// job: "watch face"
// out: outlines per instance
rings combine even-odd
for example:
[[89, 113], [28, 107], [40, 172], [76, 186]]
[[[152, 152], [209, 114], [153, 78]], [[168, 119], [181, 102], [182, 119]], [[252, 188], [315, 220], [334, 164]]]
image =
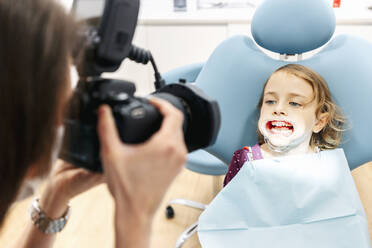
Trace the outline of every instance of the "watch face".
[[37, 222], [38, 223], [36, 223], [39, 228], [40, 229], [44, 231], [47, 229], [50, 222], [51, 221], [47, 219], [49, 218], [39, 218]]

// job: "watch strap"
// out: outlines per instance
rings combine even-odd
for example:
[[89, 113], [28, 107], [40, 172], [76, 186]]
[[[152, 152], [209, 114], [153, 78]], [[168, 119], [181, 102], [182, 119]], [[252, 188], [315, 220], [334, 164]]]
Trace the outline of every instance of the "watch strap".
[[39, 203], [39, 199], [35, 198], [32, 203], [29, 210], [31, 218], [31, 219], [36, 227], [41, 231], [47, 234], [53, 234], [62, 231], [66, 224], [70, 215], [71, 209], [69, 205], [68, 208], [62, 217], [56, 219], [52, 219], [48, 217], [46, 213], [40, 208]]

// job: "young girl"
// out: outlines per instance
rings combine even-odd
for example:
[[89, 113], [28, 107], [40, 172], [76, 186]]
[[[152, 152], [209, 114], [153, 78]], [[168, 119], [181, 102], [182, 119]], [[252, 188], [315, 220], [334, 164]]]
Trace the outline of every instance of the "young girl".
[[351, 247], [366, 248], [370, 246], [367, 220], [352, 178], [346, 158], [342, 149], [334, 149], [339, 145], [346, 121], [340, 110], [332, 100], [327, 84], [320, 75], [301, 65], [289, 64], [278, 69], [269, 78], [264, 87], [262, 96], [259, 102], [260, 116], [258, 123], [259, 144], [252, 147], [246, 147], [235, 152], [224, 182], [226, 186], [216, 196], [199, 218], [198, 227], [198, 236], [203, 247], [223, 248], [228, 247], [241, 248], [239, 247], [261, 248], [270, 247], [303, 248], [324, 247], [328, 248]]
[[259, 143], [252, 147], [245, 147], [235, 152], [232, 159], [224, 181], [224, 187], [232, 180], [247, 160], [255, 160], [272, 157], [299, 154], [315, 153], [321, 150], [334, 149], [340, 144], [342, 133], [345, 127], [346, 120], [340, 109], [332, 100], [329, 89], [325, 81], [319, 74], [304, 66], [296, 64], [287, 64], [274, 72], [265, 83], [261, 97], [258, 106], [260, 109], [260, 117], [258, 123], [258, 133]]

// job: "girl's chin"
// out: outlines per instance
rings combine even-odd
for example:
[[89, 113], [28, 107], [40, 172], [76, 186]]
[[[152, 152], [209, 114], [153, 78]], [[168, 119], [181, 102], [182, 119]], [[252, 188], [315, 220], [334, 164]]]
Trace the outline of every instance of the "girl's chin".
[[294, 132], [290, 130], [276, 131], [278, 130], [270, 130], [266, 129], [264, 133], [263, 131], [263, 135], [270, 139], [281, 140], [288, 140], [292, 138], [294, 134]]
[[291, 140], [275, 139], [275, 138], [273, 139], [268, 137], [270, 144], [274, 146], [279, 147], [288, 146], [291, 142]]
[[288, 146], [294, 139], [294, 135], [292, 132], [288, 133], [273, 133], [266, 131], [264, 134], [265, 137], [269, 140], [272, 145], [280, 147], [281, 146]]

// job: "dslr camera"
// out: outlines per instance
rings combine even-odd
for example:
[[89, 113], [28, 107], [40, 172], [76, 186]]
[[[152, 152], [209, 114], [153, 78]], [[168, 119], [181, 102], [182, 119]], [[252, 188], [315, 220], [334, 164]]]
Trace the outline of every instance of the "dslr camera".
[[98, 172], [102, 171], [101, 160], [99, 155], [100, 145], [96, 129], [97, 123], [97, 110], [100, 105], [105, 104], [109, 105], [112, 109], [118, 132], [121, 139], [124, 143], [135, 144], [143, 143], [160, 128], [162, 121], [162, 114], [144, 97], [134, 97], [135, 85], [127, 81], [103, 78], [99, 76], [104, 72], [112, 72], [118, 69], [124, 59], [128, 58], [139, 63], [147, 64], [150, 60], [155, 72], [155, 85], [156, 91], [151, 95], [168, 101], [182, 112], [184, 116], [183, 130], [185, 143], [189, 152], [212, 145], [215, 141], [220, 127], [220, 112], [217, 102], [206, 95], [196, 85], [185, 83], [172, 83], [166, 85], [157, 69], [155, 62], [150, 52], [132, 45], [132, 41], [137, 22], [139, 7], [139, 0], [74, 0], [72, 10], [81, 23], [79, 34], [81, 38], [80, 46], [82, 50], [80, 58], [76, 60], [75, 64], [79, 74], [79, 82], [70, 101], [67, 115], [64, 122], [65, 128], [65, 133], [59, 157], [77, 166]]

